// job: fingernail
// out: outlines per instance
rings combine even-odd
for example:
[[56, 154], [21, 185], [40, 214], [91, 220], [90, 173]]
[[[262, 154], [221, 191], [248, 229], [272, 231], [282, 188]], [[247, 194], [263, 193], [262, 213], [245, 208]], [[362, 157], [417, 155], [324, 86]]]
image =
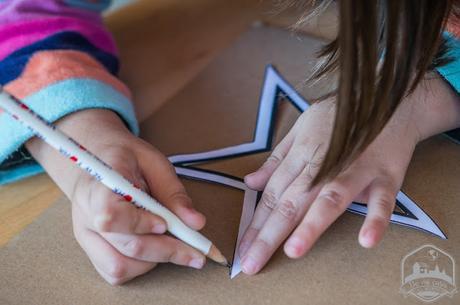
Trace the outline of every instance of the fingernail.
[[153, 228], [152, 229], [152, 233], [159, 234], [165, 233], [166, 229], [166, 228], [165, 224], [161, 223], [157, 223], [159, 224], [154, 224]]
[[373, 230], [366, 230], [360, 236], [359, 241], [362, 247], [368, 248], [372, 247], [374, 238], [374, 234]]
[[196, 269], [202, 269], [204, 265], [205, 261], [204, 258], [195, 258], [191, 260], [190, 259], [189, 266]]
[[291, 237], [286, 243], [285, 248], [285, 252], [289, 257], [293, 257], [294, 258], [299, 256], [302, 254], [303, 246], [303, 242], [300, 238], [296, 237]]
[[259, 267], [258, 263], [250, 256], [246, 256], [243, 260], [242, 265], [242, 269], [245, 274], [249, 274], [250, 275], [254, 274], [258, 271]]

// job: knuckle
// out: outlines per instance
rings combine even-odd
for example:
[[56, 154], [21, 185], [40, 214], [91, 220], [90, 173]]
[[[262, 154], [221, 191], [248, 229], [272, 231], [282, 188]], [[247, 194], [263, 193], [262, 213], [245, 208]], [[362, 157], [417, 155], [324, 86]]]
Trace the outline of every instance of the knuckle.
[[115, 259], [109, 264], [108, 269], [106, 272], [112, 279], [119, 283], [121, 283], [125, 277], [127, 273], [127, 268], [126, 264], [123, 259]]
[[135, 258], [141, 257], [143, 253], [144, 247], [142, 240], [138, 238], [133, 238], [127, 242], [123, 245], [123, 253], [127, 256]]
[[286, 218], [286, 219], [291, 220], [295, 218], [298, 212], [298, 206], [291, 200], [282, 200], [279, 205], [278, 208], [279, 213]]
[[97, 214], [94, 221], [94, 225], [96, 229], [100, 232], [109, 232], [114, 222], [114, 217], [113, 213], [106, 212], [102, 212]]
[[179, 264], [186, 261], [188, 256], [187, 249], [184, 249], [174, 242], [170, 242], [170, 250], [165, 259], [165, 262], [170, 262]]
[[166, 262], [170, 262], [175, 264], [179, 264], [186, 260], [184, 256], [184, 255], [177, 250], [170, 252], [166, 260]]
[[172, 192], [169, 196], [172, 201], [179, 201], [183, 203], [184, 205], [189, 206], [192, 204], [192, 201], [190, 197], [186, 194], [185, 190], [179, 190]]
[[92, 198], [91, 210], [95, 212], [94, 213], [98, 215], [102, 215], [110, 217], [113, 217], [115, 213], [115, 208], [114, 204], [119, 200], [118, 195], [116, 195], [112, 193], [109, 194], [106, 192], [100, 194], [99, 198]]
[[269, 156], [265, 162], [265, 164], [271, 164], [269, 163], [276, 164], [277, 164], [281, 162], [282, 158], [280, 154], [275, 150], [275, 152], [274, 150], [270, 156]]
[[273, 242], [269, 239], [263, 238], [258, 238], [257, 237], [253, 244], [256, 247], [260, 249], [262, 253], [266, 253], [271, 251], [269, 250], [272, 249], [274, 245], [273, 246]]
[[330, 209], [336, 210], [340, 210], [344, 208], [347, 204], [344, 199], [344, 195], [340, 192], [333, 189], [329, 189], [331, 190], [326, 190], [321, 196], [323, 203], [327, 205]]
[[375, 202], [377, 205], [383, 208], [390, 208], [392, 209], [395, 204], [395, 198], [392, 196], [386, 195], [388, 196], [380, 196]]
[[125, 280], [123, 279], [107, 278], [106, 280], [109, 284], [113, 286], [117, 286], [121, 285], [125, 283]]
[[112, 218], [115, 214], [115, 208], [112, 203], [113, 202], [105, 201], [100, 203], [100, 207], [98, 212], [96, 214], [100, 216], [106, 216]]
[[395, 203], [395, 199], [390, 196], [386, 196], [384, 197], [380, 197], [373, 203], [376, 204], [378, 208], [379, 214], [386, 218], [391, 216], [393, 212]]
[[110, 231], [113, 225], [116, 218], [116, 209], [113, 204], [113, 202], [107, 202], [109, 201], [105, 202], [100, 202], [100, 206], [94, 214], [94, 224], [97, 230], [101, 232], [106, 232]]
[[261, 200], [262, 204], [268, 208], [268, 209], [272, 210], [276, 207], [277, 203], [277, 197], [276, 197], [274, 192], [270, 190], [266, 190], [262, 195]]

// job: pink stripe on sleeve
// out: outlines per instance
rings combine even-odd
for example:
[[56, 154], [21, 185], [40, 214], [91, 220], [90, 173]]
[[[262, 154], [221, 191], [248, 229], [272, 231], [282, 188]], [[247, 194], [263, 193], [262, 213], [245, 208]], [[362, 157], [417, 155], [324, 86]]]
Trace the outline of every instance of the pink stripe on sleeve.
[[74, 31], [79, 33], [89, 40], [93, 45], [106, 52], [116, 55], [117, 51], [115, 44], [112, 38], [104, 28], [93, 23], [80, 19], [65, 17], [56, 17], [37, 20], [21, 22], [17, 22], [0, 28], [0, 61], [17, 50], [45, 38], [58, 32], [67, 31]]
[[10, 0], [4, 2], [0, 7], [0, 27], [11, 23], [15, 23], [19, 21], [30, 21], [44, 18], [61, 16], [62, 17], [71, 17], [79, 19], [82, 19], [95, 24], [102, 24], [99, 13], [87, 10], [71, 7], [67, 5], [61, 0]]

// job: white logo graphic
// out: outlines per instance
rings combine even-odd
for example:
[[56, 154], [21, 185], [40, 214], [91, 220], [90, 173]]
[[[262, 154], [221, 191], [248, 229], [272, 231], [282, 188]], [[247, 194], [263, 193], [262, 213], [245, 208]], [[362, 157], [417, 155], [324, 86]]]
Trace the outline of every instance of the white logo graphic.
[[402, 282], [400, 291], [405, 297], [412, 295], [425, 302], [433, 302], [445, 295], [451, 297], [457, 292], [455, 281], [455, 261], [451, 255], [433, 245], [424, 245], [412, 251], [403, 258], [401, 264], [401, 280]]

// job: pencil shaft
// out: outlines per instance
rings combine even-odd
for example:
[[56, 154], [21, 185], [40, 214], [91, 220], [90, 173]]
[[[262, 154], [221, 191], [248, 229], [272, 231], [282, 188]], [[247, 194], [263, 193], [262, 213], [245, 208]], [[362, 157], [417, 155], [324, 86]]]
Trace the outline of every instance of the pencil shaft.
[[33, 133], [91, 175], [110, 189], [117, 194], [124, 197], [124, 199], [161, 217], [166, 221], [168, 230], [173, 235], [205, 254], [209, 254], [212, 244], [208, 239], [198, 232], [190, 228], [186, 225], [173, 213], [150, 196], [135, 186], [121, 175], [74, 140], [63, 133], [53, 125], [48, 123], [24, 104], [0, 88], [0, 106], [15, 119], [30, 129]]

